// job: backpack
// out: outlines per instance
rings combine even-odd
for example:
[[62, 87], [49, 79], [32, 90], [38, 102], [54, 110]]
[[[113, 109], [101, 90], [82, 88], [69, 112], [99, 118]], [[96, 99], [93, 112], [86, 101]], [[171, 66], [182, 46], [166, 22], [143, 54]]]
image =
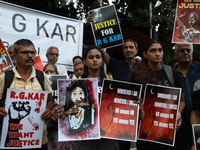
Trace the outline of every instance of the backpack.
[[169, 65], [163, 64], [162, 65], [162, 66], [170, 82], [173, 87], [175, 83], [174, 82], [174, 78], [172, 69]]
[[[5, 72], [4, 85], [4, 89], [2, 97], [2, 99], [0, 99], [0, 107], [3, 107], [4, 106], [4, 102], [6, 97], [7, 92], [7, 88], [9, 88], [13, 80], [14, 74], [15, 73], [11, 70]], [[42, 88], [43, 91], [44, 89], [44, 76], [43, 72], [36, 69], [35, 68], [36, 72], [36, 77], [40, 84]]]

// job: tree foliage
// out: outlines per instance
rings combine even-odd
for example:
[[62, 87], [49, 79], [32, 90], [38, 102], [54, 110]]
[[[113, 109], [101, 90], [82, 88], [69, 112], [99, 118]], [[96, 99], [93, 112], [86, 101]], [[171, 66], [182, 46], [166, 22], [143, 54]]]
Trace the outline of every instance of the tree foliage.
[[[157, 2], [157, 0], [139, 0], [141, 1], [135, 0], [124, 0], [123, 2], [120, 0], [116, 0], [115, 5], [119, 13], [120, 19], [121, 17], [122, 24], [125, 24], [136, 27], [144, 31], [148, 31], [148, 33], [151, 27], [153, 31], [153, 38], [157, 38], [163, 41], [167, 42], [171, 42], [171, 40], [173, 29], [176, 6], [177, 1], [175, 0], [160, 0], [161, 4], [158, 6], [156, 6]], [[150, 20], [150, 11], [149, 6], [150, 8], [150, 1], [152, 4], [152, 17]], [[126, 8], [127, 9], [122, 9], [123, 11], [124, 12], [119, 12], [120, 8]]]

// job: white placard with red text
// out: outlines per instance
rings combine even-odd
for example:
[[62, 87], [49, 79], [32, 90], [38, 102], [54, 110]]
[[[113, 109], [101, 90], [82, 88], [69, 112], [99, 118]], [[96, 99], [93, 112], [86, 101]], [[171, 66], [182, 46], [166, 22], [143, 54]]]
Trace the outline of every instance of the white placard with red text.
[[9, 114], [4, 117], [3, 123], [2, 132], [0, 143], [0, 148], [3, 149], [14, 149], [33, 148], [37, 148], [41, 147], [42, 143], [42, 137], [44, 125], [44, 121], [40, 117], [46, 108], [46, 104], [48, 92], [46, 91], [35, 91], [27, 90], [11, 89], [7, 89], [7, 92], [5, 109], [8, 113]]

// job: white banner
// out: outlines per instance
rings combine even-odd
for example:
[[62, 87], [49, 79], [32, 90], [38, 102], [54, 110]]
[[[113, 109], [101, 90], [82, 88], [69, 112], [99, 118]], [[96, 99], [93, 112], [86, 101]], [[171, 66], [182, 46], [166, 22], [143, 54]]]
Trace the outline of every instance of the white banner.
[[0, 1], [0, 36], [6, 48], [13, 43], [19, 39], [25, 38], [31, 40], [34, 44], [37, 51], [38, 51], [42, 61], [47, 61], [46, 52], [47, 48], [51, 46], [55, 46], [59, 48], [60, 55], [58, 59], [58, 63], [66, 65], [67, 69], [72, 71], [72, 58], [77, 55], [83, 56], [82, 55], [83, 31], [83, 25], [82, 21], [60, 16], [47, 13], [11, 4], [6, 2]]

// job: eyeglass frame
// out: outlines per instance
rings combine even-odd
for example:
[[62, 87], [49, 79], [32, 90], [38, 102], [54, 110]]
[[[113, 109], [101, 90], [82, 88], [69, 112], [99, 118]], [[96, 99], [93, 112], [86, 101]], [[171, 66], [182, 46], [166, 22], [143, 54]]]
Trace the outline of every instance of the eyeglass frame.
[[32, 51], [24, 50], [16, 53], [19, 53], [23, 55], [28, 55], [30, 53], [32, 55], [36, 55], [37, 53], [37, 51], [36, 50]]
[[61, 54], [53, 53], [46, 53], [49, 54], [53, 56], [56, 55], [57, 57]]

